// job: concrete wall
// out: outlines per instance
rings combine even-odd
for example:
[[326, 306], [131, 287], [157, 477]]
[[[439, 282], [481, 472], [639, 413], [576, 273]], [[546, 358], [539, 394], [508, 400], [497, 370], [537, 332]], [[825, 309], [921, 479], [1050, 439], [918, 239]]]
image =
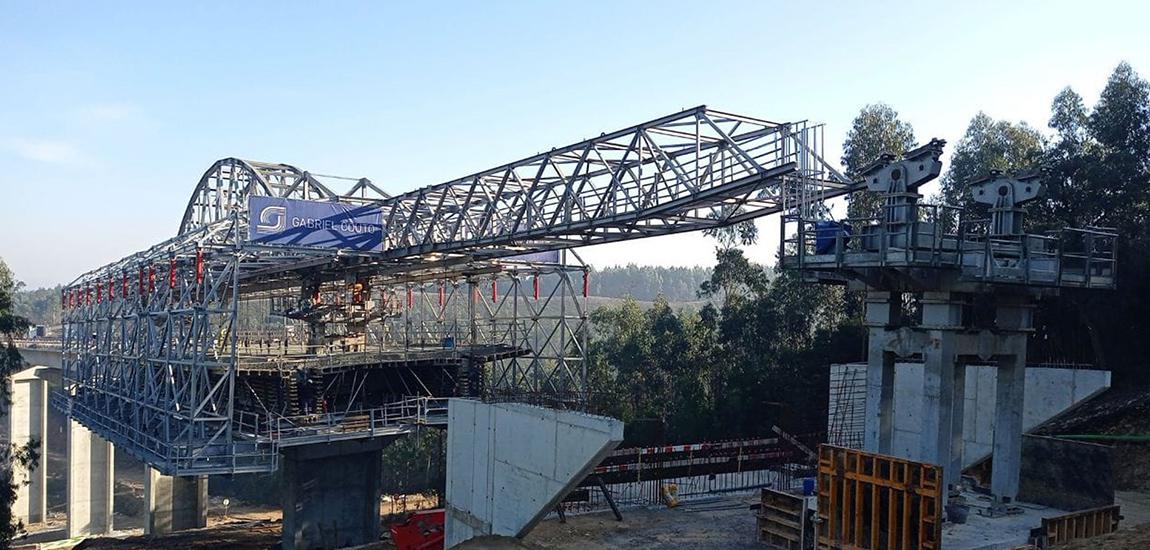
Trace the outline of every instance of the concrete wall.
[[[1034, 367], [1026, 369], [1023, 428], [1027, 431], [1073, 405], [1109, 387], [1111, 374], [1107, 371], [1076, 369]], [[964, 467], [990, 454], [992, 450], [996, 392], [996, 368], [988, 366], [968, 366], [966, 372], [963, 449]], [[894, 396], [894, 431], [892, 454], [914, 460], [920, 460], [922, 415], [923, 366], [919, 363], [900, 363], [896, 365]], [[858, 376], [842, 375], [850, 369], [866, 369], [864, 364], [832, 365], [832, 376], [865, 385], [865, 375]], [[865, 410], [863, 406], [843, 407], [832, 403], [829, 414], [834, 415], [840, 410], [844, 413], [863, 414]], [[832, 417], [827, 420], [830, 427], [850, 425], [849, 421]], [[830, 397], [833, 403], [836, 397], [833, 393]]]
[[446, 526], [446, 549], [474, 537], [491, 534], [522, 537], [609, 453], [623, 440], [623, 423], [616, 419], [513, 403], [491, 404], [454, 398], [449, 403]]
[[1115, 502], [1112, 447], [1093, 443], [1027, 435], [1023, 439], [1019, 500], [1069, 511], [1075, 511], [1106, 506]]

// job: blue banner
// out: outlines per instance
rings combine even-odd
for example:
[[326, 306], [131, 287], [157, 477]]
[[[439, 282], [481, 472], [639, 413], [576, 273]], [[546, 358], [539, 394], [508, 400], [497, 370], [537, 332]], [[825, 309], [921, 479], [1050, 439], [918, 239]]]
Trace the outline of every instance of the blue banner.
[[249, 211], [249, 240], [255, 243], [280, 245], [346, 249], [360, 251], [382, 251], [384, 232], [381, 209], [376, 206], [361, 206], [342, 203], [309, 201], [259, 196], [251, 196], [248, 201]]
[[510, 261], [532, 263], [545, 263], [556, 264], [560, 263], [560, 250], [552, 250], [540, 252], [529, 253], [502, 258], [506, 261]]

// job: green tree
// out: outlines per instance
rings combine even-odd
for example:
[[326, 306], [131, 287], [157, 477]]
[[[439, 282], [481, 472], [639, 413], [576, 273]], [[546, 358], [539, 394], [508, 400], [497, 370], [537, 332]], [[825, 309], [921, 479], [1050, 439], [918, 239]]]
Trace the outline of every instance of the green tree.
[[941, 181], [941, 190], [944, 200], [948, 203], [985, 211], [973, 202], [966, 190], [968, 184], [987, 176], [993, 170], [1005, 171], [1034, 169], [1041, 151], [1042, 139], [1038, 132], [1024, 122], [1014, 123], [993, 119], [982, 111], [972, 118], [964, 135], [959, 141], [951, 157], [949, 166]]
[[[862, 168], [878, 159], [883, 154], [899, 155], [916, 146], [916, 141], [912, 125], [898, 118], [898, 112], [884, 102], [864, 106], [853, 121], [844, 143], [842, 161], [847, 177], [855, 179]], [[857, 192], [849, 196], [848, 218], [877, 217], [880, 204], [879, 196], [873, 193]]]
[[[5, 262], [0, 258], [0, 340], [0, 409], [0, 417], [9, 413], [8, 408], [11, 404], [10, 381], [12, 375], [23, 369], [23, 361], [12, 340], [14, 336], [23, 334], [29, 325], [28, 321], [14, 312], [14, 295], [19, 286]], [[22, 445], [12, 441], [8, 447], [0, 449], [0, 460], [7, 464], [13, 464], [19, 467], [0, 469], [0, 547], [8, 547], [13, 539], [23, 528], [22, 523], [11, 514], [19, 484], [28, 482], [20, 478], [19, 470], [28, 471], [35, 467], [38, 460], [35, 440]]]
[[1150, 86], [1126, 63], [1121, 63], [1113, 72], [1092, 111], [1072, 89], [1063, 90], [1053, 101], [1050, 125], [1054, 132], [1042, 156], [1048, 198], [1030, 208], [1033, 224], [1045, 229], [1102, 226], [1117, 228], [1118, 272], [1117, 289], [1113, 292], [1065, 292], [1063, 301], [1042, 304], [1035, 317], [1043, 322], [1034, 342], [1052, 355], [1081, 356], [1114, 372], [1115, 385], [1150, 382], [1150, 374], [1141, 366], [1150, 346], [1145, 339], [1131, 336], [1150, 331], [1150, 322], [1144, 313], [1150, 306], [1150, 127]]

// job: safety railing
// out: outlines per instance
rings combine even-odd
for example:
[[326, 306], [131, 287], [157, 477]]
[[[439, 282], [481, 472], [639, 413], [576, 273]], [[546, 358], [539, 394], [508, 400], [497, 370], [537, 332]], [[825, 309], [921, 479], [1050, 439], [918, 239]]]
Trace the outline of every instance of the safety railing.
[[263, 417], [253, 413], [237, 414], [237, 424], [244, 435], [259, 438], [266, 438], [281, 447], [309, 444], [319, 442], [399, 434], [408, 432], [421, 425], [447, 425], [447, 398], [415, 397], [386, 404], [382, 407], [290, 416], [267, 415]]
[[1117, 277], [1116, 232], [1108, 228], [1068, 228], [1043, 234], [993, 235], [989, 219], [964, 219], [962, 209], [947, 205], [919, 204], [913, 206], [912, 221], [885, 223], [894, 208], [909, 208], [905, 205], [883, 205], [885, 215], [851, 218], [836, 221], [805, 218], [792, 214], [783, 216], [781, 254], [783, 265], [790, 268], [831, 271], [851, 267], [931, 267], [960, 269], [963, 278], [989, 282], [1052, 286], [1074, 286], [1094, 288], [1113, 288]]
[[[898, 204], [880, 206], [881, 214], [873, 216], [847, 218], [836, 221], [801, 217], [793, 214], [782, 216], [782, 243], [780, 251], [785, 265], [791, 267], [841, 268], [862, 261], [869, 265], [877, 266], [918, 264], [923, 265], [945, 265], [955, 263], [960, 241], [958, 231], [961, 221], [961, 209], [953, 206], [923, 203], [910, 206]], [[910, 221], [886, 224], [885, 220], [892, 219], [897, 209], [910, 210]]]

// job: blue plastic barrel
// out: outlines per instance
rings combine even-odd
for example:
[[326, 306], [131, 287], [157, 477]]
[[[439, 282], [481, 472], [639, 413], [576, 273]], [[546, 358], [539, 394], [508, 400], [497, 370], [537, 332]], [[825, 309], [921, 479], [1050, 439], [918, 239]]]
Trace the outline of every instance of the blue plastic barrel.
[[816, 243], [815, 250], [816, 254], [830, 254], [836, 252], [836, 239], [841, 237], [842, 241], [842, 245], [844, 249], [849, 242], [851, 231], [851, 227], [848, 223], [831, 221], [819, 221], [815, 223]]

